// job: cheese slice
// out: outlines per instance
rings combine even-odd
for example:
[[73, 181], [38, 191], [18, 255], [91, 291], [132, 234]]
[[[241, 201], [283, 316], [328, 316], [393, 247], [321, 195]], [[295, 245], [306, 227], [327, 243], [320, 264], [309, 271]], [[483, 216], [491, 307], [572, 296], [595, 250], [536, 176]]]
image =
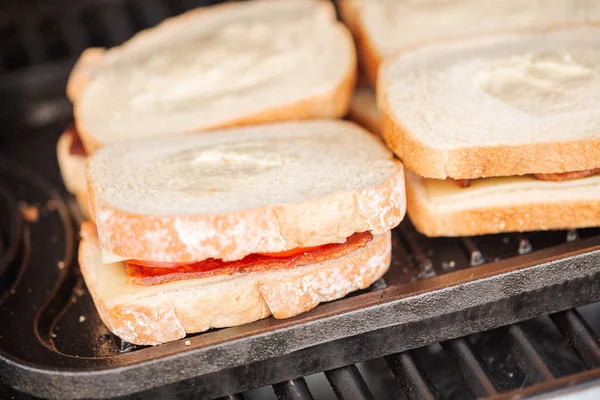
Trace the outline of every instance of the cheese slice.
[[538, 194], [543, 194], [546, 201], [550, 202], [554, 201], [596, 199], [600, 199], [600, 175], [565, 181], [542, 181], [529, 176], [499, 177], [479, 179], [473, 180], [468, 188], [460, 188], [457, 183], [451, 180], [441, 180], [421, 178], [410, 172], [410, 182], [421, 181], [430, 202], [441, 208], [464, 208], [466, 202], [473, 207], [480, 207], [491, 206], [495, 204], [525, 204], [534, 200], [540, 200]]
[[105, 264], [109, 264], [116, 263], [128, 260], [130, 258], [120, 256], [110, 252], [100, 246], [101, 258], [103, 263]]

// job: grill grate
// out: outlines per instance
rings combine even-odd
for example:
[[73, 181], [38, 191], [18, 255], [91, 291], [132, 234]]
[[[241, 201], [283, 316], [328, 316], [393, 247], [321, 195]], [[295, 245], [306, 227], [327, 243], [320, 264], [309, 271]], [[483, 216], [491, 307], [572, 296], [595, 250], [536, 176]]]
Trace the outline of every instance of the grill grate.
[[343, 399], [370, 400], [374, 399], [369, 390], [365, 381], [355, 365], [338, 368], [333, 370], [326, 371], [325, 374], [335, 393], [338, 399]]
[[386, 357], [386, 360], [403, 392], [412, 398], [432, 400], [440, 397], [439, 393], [436, 388], [430, 380], [427, 374], [419, 364], [415, 357], [409, 352], [402, 353]]
[[[226, 395], [226, 399], [297, 399], [324, 398], [357, 399], [384, 398], [431, 399], [511, 398], [539, 394], [600, 379], [600, 349], [597, 335], [575, 307], [600, 300], [600, 229], [496, 235], [471, 238], [424, 238], [406, 222], [394, 232], [394, 252], [391, 270], [370, 288], [288, 321], [265, 320], [242, 327], [218, 330], [190, 336], [190, 347], [178, 342], [152, 348], [134, 346], [115, 337], [101, 323], [76, 267], [71, 265], [75, 247], [73, 225], [67, 214], [68, 203], [51, 184], [28, 173], [14, 175], [17, 168], [11, 161], [0, 159], [0, 176], [9, 189], [0, 191], [1, 196], [39, 205], [42, 215], [37, 223], [23, 223], [19, 218], [1, 237], [15, 236], [1, 249], [14, 249], [0, 283], [0, 381], [25, 391], [57, 397], [82, 396], [105, 397], [143, 391], [123, 398], [210, 398]], [[5, 95], [12, 100], [0, 112], [0, 129], [12, 127], [10, 140], [1, 153], [20, 160], [46, 174], [46, 180], [55, 181], [58, 175], [53, 153], [56, 139], [71, 111], [63, 93], [67, 75], [79, 51], [89, 46], [110, 46], [122, 42], [138, 30], [208, 1], [124, 0], [83, 0], [51, 9], [45, 1], [34, 6], [39, 12], [31, 12], [32, 3], [10, 5], [10, 12], [0, 12], [0, 102]], [[5, 397], [22, 395], [0, 386], [0, 397]], [[40, 367], [36, 374], [26, 368], [32, 362]], [[63, 367], [78, 371], [72, 376], [64, 375]], [[24, 132], [35, 135], [30, 141]], [[549, 313], [550, 317], [531, 319]]]
[[[565, 384], [565, 378], [555, 377], [548, 367], [543, 351], [539, 351], [535, 343], [535, 337], [528, 333], [518, 324], [498, 329], [494, 332], [506, 336], [506, 340], [510, 342], [508, 357], [516, 360], [518, 371], [517, 387], [507, 388], [488, 367], [489, 362], [480, 356], [477, 349], [471, 342], [475, 336], [442, 342], [441, 349], [455, 366], [466, 388], [461, 388], [453, 395], [446, 390], [441, 396], [439, 382], [433, 382], [430, 375], [420, 363], [413, 350], [387, 356], [385, 360], [394, 376], [399, 387], [407, 399], [475, 398], [510, 398], [518, 394], [523, 396], [522, 387], [527, 385], [527, 394], [540, 394]], [[585, 354], [579, 360], [587, 365], [567, 378], [570, 384], [581, 384], [592, 379], [600, 379], [600, 371], [584, 360], [597, 354], [599, 349], [597, 336], [585, 323], [576, 310], [570, 310], [551, 315], [552, 321], [561, 320], [556, 326], [562, 331], [576, 329], [578, 339], [585, 342], [585, 353], [581, 347], [572, 346], [573, 351], [578, 354]], [[373, 399], [373, 395], [356, 366], [352, 365], [324, 372], [338, 399]], [[307, 384], [302, 378], [273, 385], [273, 391], [277, 399], [313, 399]], [[248, 392], [246, 398], [269, 398], [269, 389], [262, 389]], [[398, 392], [383, 398], [398, 398]], [[430, 346], [422, 350], [436, 351]], [[569, 341], [569, 335], [565, 334], [564, 340]], [[446, 367], [445, 374], [453, 372]], [[233, 396], [224, 398], [242, 398]], [[467, 387], [470, 393], [464, 392]]]
[[572, 310], [554, 314], [551, 317], [554, 323], [565, 339], [588, 369], [600, 368], [600, 348], [598, 345], [598, 338], [587, 324], [581, 317], [577, 311]]

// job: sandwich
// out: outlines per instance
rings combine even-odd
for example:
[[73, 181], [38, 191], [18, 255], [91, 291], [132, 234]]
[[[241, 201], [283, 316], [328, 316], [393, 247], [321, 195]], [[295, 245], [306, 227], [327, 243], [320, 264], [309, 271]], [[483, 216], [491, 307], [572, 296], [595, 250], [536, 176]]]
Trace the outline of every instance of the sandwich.
[[375, 0], [340, 0], [340, 8], [342, 17], [354, 34], [358, 48], [360, 61], [371, 84], [375, 87], [379, 65], [388, 57], [402, 51], [434, 41], [477, 36], [494, 32], [519, 30], [566, 23], [600, 21], [600, 2], [596, 0], [506, 0], [491, 1], [485, 0], [421, 1]]
[[287, 318], [312, 309], [319, 303], [340, 298], [352, 291], [368, 287], [388, 270], [391, 254], [391, 229], [400, 223], [405, 213], [404, 173], [402, 165], [376, 136], [349, 122], [328, 120], [316, 120], [224, 129], [200, 134], [138, 139], [105, 146], [89, 158], [86, 171], [92, 221], [83, 224], [79, 255], [81, 271], [101, 318], [109, 329], [124, 340], [136, 344], [154, 345], [182, 338], [185, 334], [248, 323], [272, 315], [276, 318]]
[[[356, 57], [351, 34], [342, 23], [337, 21], [332, 3], [315, 0], [291, 0], [281, 1], [255, 0], [250, 2], [231, 3], [198, 9], [167, 20], [156, 27], [141, 32], [122, 45], [111, 49], [91, 48], [84, 52], [73, 69], [67, 85], [67, 93], [74, 106], [75, 127], [64, 134], [61, 144], [72, 143], [74, 133], [82, 144], [83, 154], [57, 149], [61, 167], [78, 164], [81, 157], [91, 154], [104, 145], [128, 139], [196, 132], [219, 128], [292, 120], [342, 117], [347, 111], [356, 80]], [[62, 170], [66, 186], [75, 194], [85, 191], [85, 182], [77, 179], [81, 174]]]
[[388, 60], [381, 69], [377, 89], [379, 108], [382, 114], [382, 136], [407, 168], [407, 212], [418, 231], [430, 236], [464, 236], [515, 231], [566, 229], [600, 226], [600, 60], [600, 25], [577, 25], [547, 29], [534, 33], [504, 34], [431, 45], [400, 54]]

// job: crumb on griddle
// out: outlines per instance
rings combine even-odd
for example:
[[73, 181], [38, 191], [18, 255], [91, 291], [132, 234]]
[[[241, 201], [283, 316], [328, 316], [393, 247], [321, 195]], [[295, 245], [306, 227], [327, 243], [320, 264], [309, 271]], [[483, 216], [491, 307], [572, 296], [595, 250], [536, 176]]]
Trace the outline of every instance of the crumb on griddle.
[[24, 202], [20, 204], [20, 211], [22, 216], [27, 222], [34, 223], [39, 219], [39, 208], [33, 205], [28, 205], [28, 204]]

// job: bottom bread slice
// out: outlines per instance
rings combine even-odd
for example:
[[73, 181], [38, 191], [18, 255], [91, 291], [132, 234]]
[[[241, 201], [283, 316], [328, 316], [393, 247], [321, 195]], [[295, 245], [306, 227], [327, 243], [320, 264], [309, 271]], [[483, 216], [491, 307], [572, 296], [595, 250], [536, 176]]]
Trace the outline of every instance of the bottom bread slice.
[[71, 154], [71, 149], [73, 138], [66, 130], [61, 135], [57, 143], [57, 157], [61, 174], [63, 179], [64, 184], [68, 191], [74, 195], [83, 214], [86, 218], [90, 217], [88, 202], [87, 187], [85, 175], [85, 166], [87, 158], [85, 155]]
[[540, 230], [569, 229], [600, 226], [600, 175], [579, 179], [559, 182], [543, 181], [528, 176], [500, 178], [490, 178], [474, 180], [468, 188], [460, 188], [454, 181], [426, 179], [407, 171], [406, 178], [407, 200], [407, 212], [416, 229], [427, 236], [468, 236], [506, 232], [518, 232]]
[[79, 261], [83, 276], [102, 320], [111, 331], [124, 340], [135, 344], [154, 345], [183, 338], [188, 333], [199, 332], [214, 328], [235, 326], [255, 321], [272, 315], [276, 318], [288, 318], [312, 309], [322, 302], [338, 299], [353, 291], [368, 287], [386, 272], [391, 262], [391, 232], [375, 236], [365, 247], [344, 256], [319, 263], [285, 270], [216, 276], [206, 278], [185, 280], [150, 286], [135, 285], [127, 281], [123, 263], [103, 264], [97, 238], [84, 236], [79, 249]]

